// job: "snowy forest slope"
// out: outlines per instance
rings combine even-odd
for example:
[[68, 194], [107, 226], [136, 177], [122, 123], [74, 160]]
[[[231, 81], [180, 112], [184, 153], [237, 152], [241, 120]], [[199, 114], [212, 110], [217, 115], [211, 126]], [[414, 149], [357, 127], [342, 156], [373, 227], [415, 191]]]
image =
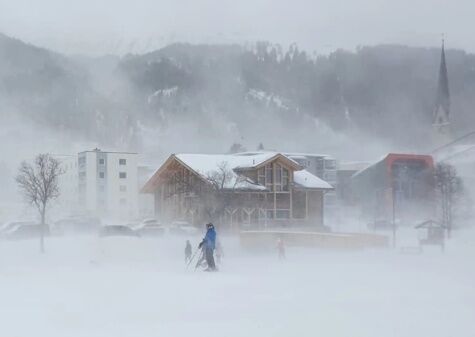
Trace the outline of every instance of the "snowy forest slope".
[[[273, 140], [285, 131], [289, 138], [302, 137], [301, 142], [306, 143], [312, 142], [311, 134], [319, 133], [322, 125], [333, 134], [364, 135], [376, 139], [382, 136], [387, 143], [405, 147], [429, 135], [431, 114], [435, 96], [440, 50], [391, 45], [363, 47], [354, 52], [339, 50], [325, 56], [311, 56], [294, 45], [284, 51], [281, 46], [263, 42], [251, 48], [237, 45], [202, 45], [174, 44], [145, 55], [128, 55], [122, 58], [111, 56], [96, 58], [65, 56], [0, 35], [0, 116], [6, 119], [12, 115], [21, 116], [46, 127], [65, 130], [107, 146], [120, 146], [141, 151], [147, 143], [146, 135], [154, 130], [160, 134], [181, 133], [188, 134], [195, 129], [205, 130], [211, 140], [224, 136], [224, 142], [239, 141], [256, 144], [261, 141], [275, 147], [284, 146]], [[475, 56], [458, 50], [448, 50], [447, 54], [452, 100], [453, 121], [456, 132], [470, 131], [475, 122], [475, 115], [472, 108], [475, 102]]]

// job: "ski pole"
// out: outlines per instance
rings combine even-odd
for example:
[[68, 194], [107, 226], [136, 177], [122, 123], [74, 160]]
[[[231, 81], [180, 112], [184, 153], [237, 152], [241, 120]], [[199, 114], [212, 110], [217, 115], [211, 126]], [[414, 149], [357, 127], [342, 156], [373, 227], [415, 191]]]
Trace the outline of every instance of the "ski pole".
[[202, 251], [200, 255], [200, 257], [197, 262], [195, 266], [195, 272], [200, 265], [201, 267], [202, 262], [204, 259], [204, 252]]
[[199, 250], [200, 249], [197, 249], [188, 262], [186, 268], [188, 268], [188, 267], [194, 259]]

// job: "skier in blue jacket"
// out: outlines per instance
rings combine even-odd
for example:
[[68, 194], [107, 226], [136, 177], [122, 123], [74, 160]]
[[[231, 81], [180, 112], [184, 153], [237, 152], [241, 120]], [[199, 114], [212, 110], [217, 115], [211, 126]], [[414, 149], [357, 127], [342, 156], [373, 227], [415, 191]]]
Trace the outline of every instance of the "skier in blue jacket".
[[207, 227], [207, 231], [205, 236], [202, 241], [199, 245], [199, 249], [200, 248], [204, 247], [205, 258], [208, 265], [207, 271], [215, 271], [216, 269], [213, 253], [215, 248], [216, 242], [216, 232], [212, 223], [209, 223], [205, 226]]

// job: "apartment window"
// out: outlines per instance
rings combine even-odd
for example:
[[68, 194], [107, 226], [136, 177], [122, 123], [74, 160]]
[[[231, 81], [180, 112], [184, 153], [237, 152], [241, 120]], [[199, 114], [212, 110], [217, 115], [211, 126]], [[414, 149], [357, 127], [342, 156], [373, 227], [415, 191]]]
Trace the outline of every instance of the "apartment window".
[[121, 198], [120, 200], [120, 204], [121, 206], [125, 206], [127, 204], [127, 200], [125, 198]]
[[316, 161], [316, 168], [317, 170], [321, 170], [324, 169], [324, 159], [322, 158], [318, 158]]
[[104, 185], [100, 185], [99, 187], [99, 191], [102, 192], [104, 192], [105, 188], [105, 186]]
[[119, 159], [119, 165], [126, 165], [126, 159]]
[[104, 165], [105, 163], [105, 159], [101, 158], [100, 160], [99, 158], [99, 163], [100, 165]]
[[126, 192], [127, 190], [127, 186], [125, 185], [120, 185], [120, 192]]
[[127, 178], [127, 173], [125, 172], [119, 172], [119, 177], [120, 179], [124, 179]]
[[86, 157], [80, 157], [79, 156], [78, 161], [79, 166], [83, 166], [86, 162]]
[[99, 172], [99, 178], [104, 178], [105, 177], [105, 173], [103, 172]]
[[329, 159], [325, 160], [325, 169], [336, 169], [336, 161], [332, 159]]

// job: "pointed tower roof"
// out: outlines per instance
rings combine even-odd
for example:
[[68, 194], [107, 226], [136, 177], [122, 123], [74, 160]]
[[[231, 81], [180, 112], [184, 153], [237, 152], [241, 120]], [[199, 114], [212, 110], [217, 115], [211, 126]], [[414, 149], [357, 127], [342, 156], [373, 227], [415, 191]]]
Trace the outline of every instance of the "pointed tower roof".
[[433, 115], [433, 125], [444, 125], [449, 123], [450, 107], [450, 95], [449, 88], [448, 75], [445, 55], [445, 51], [444, 40], [442, 40], [441, 56], [439, 72], [437, 93]]

